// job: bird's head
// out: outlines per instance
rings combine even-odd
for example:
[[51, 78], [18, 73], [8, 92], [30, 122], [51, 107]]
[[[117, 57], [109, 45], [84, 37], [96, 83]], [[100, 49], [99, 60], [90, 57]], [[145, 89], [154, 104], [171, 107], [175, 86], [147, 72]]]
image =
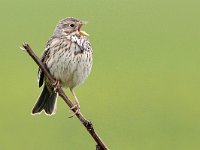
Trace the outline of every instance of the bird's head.
[[67, 35], [71, 34], [72, 33], [78, 34], [82, 36], [88, 36], [88, 35], [85, 31], [81, 31], [81, 27], [88, 22], [80, 20], [79, 20], [75, 18], [71, 17], [67, 17], [69, 18], [66, 18], [62, 20], [58, 23], [54, 32], [54, 35], [58, 36]]

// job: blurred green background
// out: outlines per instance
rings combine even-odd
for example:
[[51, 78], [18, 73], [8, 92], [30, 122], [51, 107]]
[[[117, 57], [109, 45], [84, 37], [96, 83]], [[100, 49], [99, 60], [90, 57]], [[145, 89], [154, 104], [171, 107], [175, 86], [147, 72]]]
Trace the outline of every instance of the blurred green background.
[[[84, 115], [93, 122], [96, 130], [111, 150], [200, 150], [200, 144], [200, 28], [199, 9], [200, 1], [194, 0], [126, 0], [121, 1], [107, 0], [92, 1], [86, 0], [28, 0], [18, 0], [12, 1], [0, 0], [0, 16], [1, 20], [0, 37], [1, 42], [0, 47], [0, 67], [1, 71], [0, 80], [1, 101], [0, 110], [0, 150], [53, 150], [57, 149], [90, 150], [95, 150], [95, 143], [76, 118], [68, 119], [69, 110], [62, 99], [58, 98], [58, 107], [56, 115], [49, 117], [43, 114], [36, 116], [31, 116], [31, 110], [42, 89], [38, 89], [37, 78], [37, 66], [27, 54], [18, 49], [22, 42], [28, 41], [39, 57], [43, 52], [46, 42], [51, 35], [58, 21], [70, 15], [90, 22], [84, 28], [90, 35], [90, 40], [94, 50], [94, 63], [92, 73], [85, 83], [76, 90], [81, 104], [81, 110]], [[72, 97], [67, 89], [67, 94]]]

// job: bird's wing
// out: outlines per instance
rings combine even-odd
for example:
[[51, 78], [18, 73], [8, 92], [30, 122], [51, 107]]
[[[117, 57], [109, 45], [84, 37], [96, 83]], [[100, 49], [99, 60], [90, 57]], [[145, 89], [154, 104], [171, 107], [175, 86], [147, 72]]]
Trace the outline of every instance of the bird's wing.
[[[46, 68], [45, 59], [49, 51], [50, 47], [50, 43], [52, 39], [52, 37], [47, 43], [46, 47], [40, 59], [41, 62], [44, 63], [44, 64]], [[44, 78], [44, 72], [40, 69], [42, 68], [38, 68], [38, 78], [39, 86], [40, 88], [43, 84]]]

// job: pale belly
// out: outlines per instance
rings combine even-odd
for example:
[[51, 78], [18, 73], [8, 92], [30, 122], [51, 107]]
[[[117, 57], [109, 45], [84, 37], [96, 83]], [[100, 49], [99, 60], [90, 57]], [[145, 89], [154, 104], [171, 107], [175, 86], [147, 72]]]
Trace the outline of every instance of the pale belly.
[[49, 60], [47, 64], [48, 69], [55, 79], [60, 81], [62, 86], [67, 87], [68, 87], [71, 89], [83, 83], [90, 73], [91, 72], [92, 64], [92, 53], [85, 51], [83, 53], [79, 53], [75, 55], [74, 52], [71, 52], [70, 51], [63, 53], [64, 52], [59, 53], [62, 55], [58, 55], [54, 56], [54, 59]]

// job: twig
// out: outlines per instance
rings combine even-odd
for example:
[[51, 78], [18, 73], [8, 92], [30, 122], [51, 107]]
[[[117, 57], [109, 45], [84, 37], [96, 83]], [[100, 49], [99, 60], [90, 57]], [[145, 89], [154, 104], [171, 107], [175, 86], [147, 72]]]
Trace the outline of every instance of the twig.
[[[77, 117], [85, 127], [97, 144], [96, 146], [96, 150], [108, 150], [107, 146], [106, 146], [102, 140], [98, 135], [94, 129], [93, 126], [93, 124], [84, 117], [81, 112], [76, 114]], [[25, 50], [32, 58], [42, 70], [47, 78], [48, 78], [51, 83], [55, 83], [55, 80], [48, 71], [45, 67], [43, 63], [40, 60], [35, 54], [29, 45], [30, 44], [24, 43], [23, 44], [21, 48], [21, 49]], [[72, 102], [69, 99], [66, 95], [61, 87], [62, 86], [58, 86], [57, 91], [60, 97], [62, 97], [62, 98], [71, 109], [73, 106]], [[71, 110], [75, 113], [77, 109], [78, 108], [75, 108]]]

